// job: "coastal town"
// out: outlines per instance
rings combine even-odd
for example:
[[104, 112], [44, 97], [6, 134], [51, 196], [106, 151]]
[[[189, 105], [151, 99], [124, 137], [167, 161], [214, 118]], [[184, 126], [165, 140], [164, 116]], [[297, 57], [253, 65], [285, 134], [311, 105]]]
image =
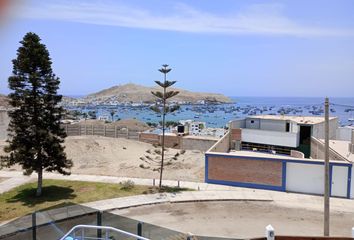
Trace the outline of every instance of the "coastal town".
[[76, 0], [18, 1], [0, 0], [0, 240], [126, 240], [232, 240], [236, 239], [263, 240], [354, 240], [354, 123], [353, 68], [354, 4], [351, 0], [329, 1], [219, 1], [142, 1]]

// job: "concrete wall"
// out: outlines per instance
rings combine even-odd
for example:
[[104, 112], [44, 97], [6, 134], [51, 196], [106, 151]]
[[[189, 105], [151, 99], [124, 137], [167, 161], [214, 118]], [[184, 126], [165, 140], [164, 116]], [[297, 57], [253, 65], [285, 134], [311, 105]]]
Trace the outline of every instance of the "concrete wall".
[[204, 139], [200, 137], [196, 138], [190, 137], [182, 137], [181, 139], [181, 143], [180, 148], [184, 150], [198, 150], [202, 152], [205, 152], [211, 148], [218, 140], [206, 139]]
[[296, 158], [302, 158], [300, 159], [304, 158], [305, 158], [305, 157], [304, 153], [300, 152], [301, 151], [291, 150], [290, 152], [290, 156]]
[[336, 140], [351, 141], [352, 131], [354, 131], [354, 127], [347, 126], [345, 127], [339, 127], [336, 132]]
[[[312, 126], [312, 136], [318, 139], [324, 139], [324, 130], [325, 122], [323, 122]], [[331, 119], [329, 123], [329, 135], [330, 139], [336, 139], [337, 130], [338, 126], [338, 119], [336, 118], [332, 119]]]
[[[324, 159], [325, 155], [324, 149], [325, 151], [324, 142], [320, 141], [320, 140], [313, 137], [311, 139], [311, 158], [316, 159]], [[346, 159], [338, 153], [331, 148], [330, 147], [329, 155], [329, 159], [332, 160], [339, 160], [346, 161]]]
[[260, 119], [255, 119], [247, 118], [246, 120], [246, 124], [245, 124], [247, 129], [260, 129]]
[[298, 145], [298, 134], [296, 133], [285, 132], [269, 131], [253, 129], [242, 129], [242, 141], [244, 142], [248, 142], [264, 144], [283, 146], [292, 147], [297, 147]]
[[237, 119], [239, 120], [234, 120], [229, 122], [229, 128], [232, 129], [241, 128], [245, 128], [246, 126], [246, 120], [244, 119]]
[[110, 137], [115, 138], [121, 138], [136, 139], [136, 141], [139, 137], [139, 133], [138, 131], [111, 125], [105, 124], [88, 125], [76, 124], [63, 124], [62, 126], [68, 136], [69, 136], [92, 135]]
[[295, 163], [288, 162], [286, 165], [286, 191], [297, 192], [308, 193], [319, 194], [323, 194], [324, 184], [324, 165]]
[[351, 194], [350, 198], [354, 199], [354, 162], [352, 166], [351, 179], [352, 177], [351, 184], [351, 189], [350, 192], [351, 190]]
[[230, 132], [229, 130], [222, 138], [211, 147], [208, 151], [210, 152], [214, 152], [225, 153], [229, 152], [230, 148], [231, 141]]
[[261, 119], [260, 124], [260, 129], [263, 130], [276, 131], [285, 132], [286, 128], [286, 121], [278, 120]]
[[[265, 157], [236, 155], [234, 151], [232, 154], [225, 153], [207, 152], [205, 157], [206, 165], [205, 181], [210, 183], [273, 190], [295, 192], [315, 194], [323, 194], [324, 190], [324, 164], [323, 160], [310, 159], [282, 158], [280, 155]], [[353, 164], [342, 161], [330, 161], [330, 168], [331, 196], [350, 198], [354, 198], [354, 181], [351, 180], [351, 176], [354, 176]]]
[[6, 110], [0, 110], [0, 140], [5, 140], [7, 137], [7, 131], [8, 125], [10, 121], [10, 118], [9, 118]]

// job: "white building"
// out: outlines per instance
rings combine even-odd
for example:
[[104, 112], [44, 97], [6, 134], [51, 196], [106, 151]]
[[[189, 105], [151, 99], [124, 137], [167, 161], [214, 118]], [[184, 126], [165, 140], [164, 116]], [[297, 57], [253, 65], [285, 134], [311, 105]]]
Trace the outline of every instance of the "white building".
[[206, 124], [205, 122], [189, 120], [180, 120], [179, 123], [185, 127], [185, 132], [188, 132], [189, 135], [201, 135], [202, 130], [206, 128]]
[[[257, 116], [251, 116], [244, 119], [231, 121], [230, 124], [230, 129], [240, 129], [240, 141], [242, 144], [238, 143], [234, 143], [247, 150], [259, 149], [264, 150], [275, 150], [281, 153], [287, 153], [296, 149], [304, 153], [308, 156], [310, 155], [311, 137], [314, 137], [318, 139], [324, 139], [324, 117], [300, 116], [268, 115], [261, 115]], [[338, 126], [338, 117], [330, 117], [330, 139], [336, 139], [336, 133]]]

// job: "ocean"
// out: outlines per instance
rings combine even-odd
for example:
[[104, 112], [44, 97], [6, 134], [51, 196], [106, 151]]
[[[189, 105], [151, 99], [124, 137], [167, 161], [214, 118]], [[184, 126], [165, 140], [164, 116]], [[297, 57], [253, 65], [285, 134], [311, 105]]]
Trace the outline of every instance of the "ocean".
[[[267, 114], [301, 115], [320, 116], [324, 116], [324, 98], [288, 97], [231, 97], [234, 103], [230, 104], [208, 105], [183, 105], [180, 110], [173, 113], [169, 113], [166, 118], [167, 121], [176, 121], [190, 119], [197, 121], [202, 121], [207, 123], [207, 127], [224, 127], [231, 120], [242, 118], [250, 115]], [[111, 120], [110, 111], [115, 110], [114, 120], [121, 119], [134, 118], [144, 122], [152, 122], [156, 123], [161, 121], [161, 116], [149, 109], [149, 107], [138, 106], [134, 107], [130, 106], [97, 106], [93, 107], [84, 107], [77, 109], [83, 112], [95, 110], [97, 114], [97, 117], [104, 116]], [[339, 117], [340, 126], [354, 125], [354, 97], [352, 98], [330, 98], [330, 116], [335, 116]]]

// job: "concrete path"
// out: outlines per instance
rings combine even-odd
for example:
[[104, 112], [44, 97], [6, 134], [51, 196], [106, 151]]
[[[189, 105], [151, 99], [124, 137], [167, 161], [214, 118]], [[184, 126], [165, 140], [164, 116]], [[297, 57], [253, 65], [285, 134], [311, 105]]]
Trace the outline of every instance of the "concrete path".
[[[159, 183], [159, 179], [130, 178], [126, 177], [102, 176], [100, 175], [90, 175], [72, 174], [69, 176], [64, 176], [60, 174], [52, 173], [44, 173], [43, 178], [46, 179], [69, 180], [76, 181], [101, 182], [112, 183], [117, 183], [128, 180], [132, 180], [136, 185], [144, 185], [153, 186], [155, 182], [156, 187]], [[30, 176], [23, 176], [22, 172], [16, 171], [0, 171], [0, 177], [11, 178], [0, 183], [0, 193], [7, 191], [26, 182], [33, 181], [37, 180], [37, 175], [33, 174]], [[170, 186], [179, 186], [184, 188], [188, 188], [196, 190], [230, 190], [234, 189], [234, 187], [203, 183], [199, 182], [178, 181], [174, 180], [163, 180], [163, 185]], [[12, 182], [11, 187], [6, 185], [5, 182]], [[20, 178], [23, 181], [19, 181]]]
[[[279, 206], [298, 209], [305, 209], [319, 211], [323, 211], [323, 197], [319, 196], [291, 193], [253, 189], [226, 186], [193, 182], [184, 182], [179, 182], [181, 187], [185, 187], [197, 190], [198, 191], [189, 191], [177, 193], [163, 193], [133, 196], [103, 200], [84, 204], [45, 211], [37, 215], [37, 224], [41, 224], [48, 223], [69, 217], [78, 216], [99, 210], [102, 211], [110, 211], [127, 208], [154, 204], [169, 203], [176, 203], [202, 201], [236, 201], [240, 200], [249, 201], [266, 201]], [[128, 178], [107, 176], [79, 175], [64, 176], [57, 174], [49, 173], [45, 173], [43, 178], [50, 179], [75, 180], [97, 182], [117, 183], [127, 180], [131, 180], [138, 185], [153, 185], [153, 179]], [[14, 187], [30, 181], [35, 181], [37, 177], [35, 174], [29, 177], [23, 176], [21, 172], [11, 171], [0, 171], [0, 177], [4, 177], [8, 179], [0, 183], [0, 193], [7, 191]], [[354, 201], [350, 199], [331, 198], [331, 211], [345, 212], [354, 214]], [[16, 229], [29, 227], [31, 222], [31, 216], [27, 216], [19, 219], [9, 226], [0, 229], [1, 234], [15, 231]], [[163, 185], [178, 186], [178, 181], [165, 180]], [[156, 179], [155, 183], [157, 186], [158, 182]]]
[[[178, 186], [193, 189], [198, 191], [187, 192], [176, 194], [154, 194], [104, 200], [91, 203], [84, 205], [100, 210], [106, 210], [116, 208], [125, 208], [130, 206], [136, 206], [164, 202], [177, 202], [200, 201], [225, 200], [265, 200], [274, 202], [285, 207], [300, 208], [305, 208], [319, 210], [323, 209], [323, 197], [319, 196], [265, 190], [245, 188], [227, 186], [195, 182], [164, 180], [163, 184], [169, 186]], [[132, 180], [136, 185], [153, 185], [154, 181], [153, 179], [132, 178], [94, 175], [81, 175], [73, 174], [69, 176], [65, 176], [53, 173], [44, 173], [44, 179], [54, 179], [80, 181], [98, 182], [117, 183], [128, 180]], [[23, 176], [22, 172], [14, 171], [0, 171], [0, 177], [4, 177], [8, 179], [0, 183], [0, 193], [27, 182], [37, 180], [37, 175], [33, 174], [30, 176]], [[335, 198], [331, 198], [331, 209], [335, 210], [339, 210], [354, 212], [354, 200], [350, 199]], [[158, 185], [158, 180], [156, 180], [154, 185]]]

